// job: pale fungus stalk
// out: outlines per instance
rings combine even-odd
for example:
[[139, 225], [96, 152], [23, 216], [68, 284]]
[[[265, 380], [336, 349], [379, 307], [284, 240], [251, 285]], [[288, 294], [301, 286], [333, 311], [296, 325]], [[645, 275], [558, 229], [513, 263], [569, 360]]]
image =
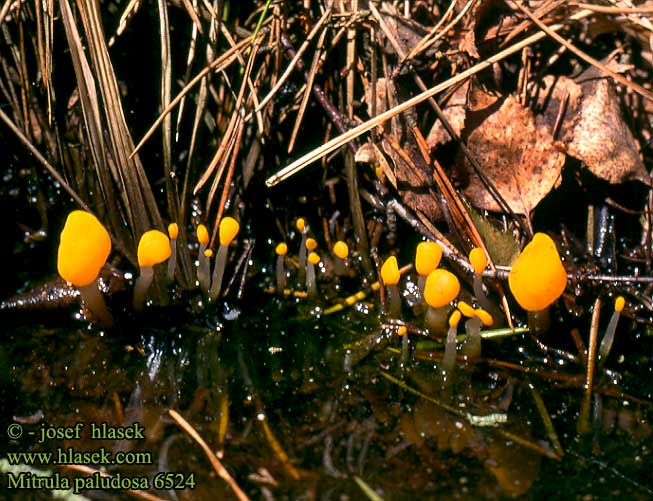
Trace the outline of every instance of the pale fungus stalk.
[[387, 309], [386, 313], [393, 318], [400, 318], [402, 308], [400, 291], [398, 287], [400, 276], [397, 260], [395, 256], [391, 256], [383, 263], [381, 270], [381, 277], [387, 293]]
[[417, 245], [415, 261], [415, 267], [418, 274], [418, 287], [421, 295], [423, 296], [424, 288], [427, 276], [438, 267], [442, 257], [442, 248], [437, 242], [424, 241]]
[[449, 386], [453, 379], [453, 375], [456, 359], [456, 353], [457, 329], [461, 318], [461, 314], [459, 310], [455, 310], [448, 319], [449, 326], [445, 343], [444, 355], [443, 356], [441, 370], [445, 386]]
[[528, 322], [530, 332], [536, 336], [548, 330], [549, 322], [548, 307], [560, 297], [565, 290], [567, 279], [567, 275], [554, 242], [548, 235], [541, 233], [536, 233], [513, 264], [508, 278], [510, 290], [521, 307], [528, 311]]
[[320, 259], [319, 255], [315, 252], [311, 252], [308, 256], [308, 264], [307, 269], [306, 280], [307, 290], [309, 297], [313, 297], [317, 296], [316, 271], [315, 266], [319, 263]]
[[346, 260], [349, 254], [349, 249], [347, 245], [344, 241], [337, 241], [333, 247], [333, 252], [335, 256], [334, 263], [334, 271], [337, 276], [341, 276], [346, 274]]
[[303, 280], [306, 270], [306, 264], [307, 254], [306, 243], [308, 230], [308, 226], [304, 220], [306, 219], [299, 217], [296, 222], [296, 228], [301, 234], [301, 240], [298, 257], [299, 263], [298, 273], [300, 282]]
[[111, 251], [111, 242], [109, 234], [96, 217], [85, 211], [76, 210], [69, 214], [61, 233], [57, 259], [57, 268], [61, 277], [78, 288], [83, 301], [99, 325], [109, 327], [113, 325], [113, 319], [107, 308], [97, 283], [97, 278]]
[[287, 253], [288, 249], [287, 244], [282, 242], [277, 245], [275, 249], [275, 252], [277, 256], [276, 265], [276, 289], [277, 293], [283, 294], [286, 287], [286, 275], [284, 263], [285, 257]]
[[461, 348], [461, 352], [465, 357], [472, 358], [477, 358], [481, 356], [481, 338], [480, 331], [482, 325], [489, 326], [493, 325], [493, 318], [488, 312], [482, 309], [475, 309], [463, 301], [459, 301], [457, 307], [464, 316], [470, 318], [465, 323], [465, 327], [467, 336]]
[[486, 254], [481, 248], [475, 247], [470, 251], [469, 260], [472, 266], [474, 272], [473, 287], [474, 294], [481, 307], [487, 310], [492, 310], [492, 307], [488, 298], [484, 290], [482, 278], [483, 273], [487, 265], [488, 261]]
[[239, 223], [233, 218], [229, 217], [225, 217], [220, 221], [219, 230], [219, 235], [220, 245], [216, 256], [212, 278], [211, 287], [209, 291], [209, 296], [211, 300], [216, 300], [220, 294], [226, 263], [228, 247], [238, 233], [240, 228]]
[[435, 334], [440, 334], [446, 332], [448, 319], [449, 305], [458, 295], [460, 291], [460, 284], [456, 276], [444, 269], [434, 269], [427, 277], [424, 290], [424, 298], [429, 307], [426, 314], [425, 321], [428, 328]]
[[167, 235], [157, 230], [150, 230], [143, 234], [139, 242], [137, 253], [140, 270], [140, 274], [135, 284], [133, 300], [133, 306], [135, 311], [141, 311], [149, 288], [154, 278], [154, 266], [168, 259], [171, 255], [170, 241]]
[[171, 223], [168, 227], [168, 235], [170, 239], [170, 243], [171, 255], [168, 261], [167, 276], [169, 281], [173, 281], [176, 267], [177, 253], [177, 249], [176, 240], [178, 236], [179, 229], [177, 223]]
[[197, 278], [199, 283], [200, 289], [204, 294], [208, 293], [210, 285], [210, 271], [209, 260], [205, 253], [209, 240], [209, 236], [207, 228], [201, 223], [197, 228], [196, 233], [199, 244]]
[[604, 336], [600, 344], [598, 356], [600, 366], [602, 366], [609, 354], [615, 337], [616, 329], [621, 313], [625, 306], [625, 298], [619, 295], [615, 300], [614, 311], [607, 328]]
[[397, 332], [400, 337], [401, 335], [402, 342], [402, 346], [400, 358], [400, 363], [401, 367], [406, 367], [408, 363], [410, 351], [410, 346], [407, 327], [403, 325], [398, 328]]

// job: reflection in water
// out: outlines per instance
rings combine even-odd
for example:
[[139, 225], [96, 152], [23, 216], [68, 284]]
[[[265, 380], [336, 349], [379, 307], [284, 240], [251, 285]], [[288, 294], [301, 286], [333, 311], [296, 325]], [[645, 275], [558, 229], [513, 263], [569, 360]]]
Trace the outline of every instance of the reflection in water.
[[[564, 392], [541, 377], [535, 379], [567, 455], [557, 462], [547, 433], [522, 373], [481, 364], [458, 365], [453, 387], [444, 392], [435, 367], [442, 348], [433, 344], [434, 358], [422, 351], [406, 371], [399, 370], [394, 330], [382, 328], [376, 314], [353, 309], [340, 316], [316, 318], [300, 306], [271, 300], [269, 307], [257, 312], [229, 310], [230, 314], [203, 326], [196, 318], [161, 328], [134, 326], [122, 339], [84, 330], [29, 330], [15, 326], [5, 337], [0, 349], [11, 362], [11, 376], [20, 389], [14, 414], [30, 426], [101, 422], [123, 426], [139, 422], [145, 429], [145, 441], [55, 441], [38, 446], [25, 439], [9, 445], [11, 450], [52, 450], [62, 446], [90, 450], [103, 446], [112, 451], [152, 451], [152, 464], [105, 467], [109, 474], [146, 475], [151, 480], [158, 471], [195, 472], [198, 487], [193, 491], [158, 492], [159, 497], [173, 499], [209, 499], [231, 495], [228, 485], [213, 472], [200, 447], [168, 417], [167, 409], [175, 409], [188, 420], [250, 496], [339, 497], [362, 498], [355, 476], [385, 497], [486, 497], [518, 496], [531, 491], [536, 497], [546, 494], [553, 477], [559, 489], [575, 486], [574, 478], [595, 470], [584, 442], [574, 440], [579, 391]], [[596, 443], [612, 469], [603, 471], [604, 485], [618, 487], [623, 495], [646, 497], [649, 482], [643, 477], [651, 463], [649, 413], [646, 403], [630, 408], [621, 400], [603, 394]], [[582, 492], [596, 493], [598, 488], [583, 483]], [[30, 424], [29, 416], [38, 416], [42, 411], [42, 419]], [[632, 463], [633, 448], [641, 461]], [[613, 471], [626, 475], [626, 482]]]

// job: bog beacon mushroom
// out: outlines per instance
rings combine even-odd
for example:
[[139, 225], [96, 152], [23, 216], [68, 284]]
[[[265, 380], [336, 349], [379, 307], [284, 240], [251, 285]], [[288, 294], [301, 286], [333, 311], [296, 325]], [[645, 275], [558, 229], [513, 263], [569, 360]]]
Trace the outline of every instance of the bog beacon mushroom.
[[469, 260], [472, 266], [474, 272], [473, 283], [473, 288], [474, 294], [482, 308], [488, 310], [492, 309], [490, 302], [483, 288], [482, 275], [488, 263], [488, 259], [484, 250], [478, 247], [474, 247], [470, 252], [469, 256]]
[[238, 222], [234, 218], [226, 216], [220, 221], [219, 228], [219, 239], [220, 243], [216, 257], [213, 271], [211, 287], [209, 293], [209, 297], [213, 300], [217, 299], [221, 290], [226, 262], [228, 247], [239, 232], [240, 226]]
[[60, 235], [60, 241], [57, 258], [57, 267], [59, 275], [79, 289], [81, 296], [89, 311], [97, 318], [98, 324], [107, 327], [113, 326], [113, 319], [107, 308], [97, 283], [97, 278], [111, 251], [111, 239], [105, 228], [95, 216], [85, 211], [75, 210], [68, 215], [63, 229]]
[[449, 327], [446, 338], [444, 352], [441, 369], [445, 387], [451, 385], [456, 359], [456, 353], [457, 331], [458, 325], [461, 319], [461, 312], [456, 309], [450, 316], [448, 321]]
[[343, 241], [339, 240], [334, 244], [333, 248], [333, 252], [336, 257], [334, 261], [334, 270], [336, 275], [341, 276], [346, 274], [346, 260], [349, 254], [349, 249], [347, 244]]
[[208, 293], [210, 285], [210, 272], [209, 259], [205, 254], [209, 241], [209, 236], [208, 231], [205, 225], [199, 224], [196, 230], [196, 234], [199, 244], [197, 277], [200, 289], [204, 294]]
[[598, 352], [599, 354], [599, 366], [602, 366], [609, 354], [615, 337], [616, 329], [621, 313], [625, 306], [625, 300], [623, 296], [618, 296], [615, 300], [614, 307], [614, 311], [607, 328], [604, 336], [600, 344]]
[[307, 254], [306, 243], [308, 231], [309, 229], [304, 218], [300, 217], [296, 221], [295, 225], [297, 230], [301, 233], [301, 239], [299, 251], [298, 255], [299, 263], [298, 273], [300, 282], [303, 280], [306, 270], [306, 262]]
[[401, 295], [398, 286], [400, 278], [400, 274], [397, 260], [395, 256], [390, 256], [383, 264], [381, 268], [381, 277], [387, 292], [388, 313], [391, 317], [398, 318], [401, 316]]
[[140, 275], [135, 284], [134, 290], [133, 303], [134, 311], [141, 311], [149, 288], [154, 278], [154, 266], [170, 258], [171, 254], [170, 241], [167, 235], [158, 230], [149, 230], [142, 235], [139, 243], [137, 252], [138, 262], [140, 269]]
[[288, 251], [288, 247], [286, 243], [282, 242], [275, 247], [275, 252], [277, 256], [276, 265], [276, 289], [278, 293], [283, 294], [286, 286], [286, 275], [284, 263], [285, 257]]
[[554, 242], [549, 236], [543, 233], [536, 233], [531, 241], [523, 250], [513, 264], [508, 279], [510, 289], [518, 304], [528, 312], [528, 321], [530, 332], [536, 336], [548, 330], [549, 322], [548, 307], [560, 297], [565, 289], [567, 281], [567, 275]]
[[481, 340], [480, 329], [482, 325], [490, 327], [493, 323], [493, 318], [487, 311], [481, 308], [474, 308], [463, 301], [459, 301], [457, 307], [464, 316], [469, 318], [465, 324], [467, 336], [460, 350], [464, 356], [476, 358], [481, 356]]
[[170, 241], [171, 255], [168, 262], [167, 276], [169, 281], [173, 281], [176, 267], [177, 253], [176, 240], [178, 236], [179, 230], [177, 223], [170, 223], [167, 228]]
[[423, 295], [424, 288], [427, 276], [438, 267], [443, 254], [441, 246], [437, 242], [423, 241], [418, 244], [416, 249], [415, 266], [418, 276], [418, 287], [421, 294]]
[[318, 254], [314, 252], [310, 252], [307, 259], [308, 263], [306, 276], [307, 290], [309, 296], [314, 297], [317, 295], [316, 273], [315, 266], [320, 262], [320, 258]]
[[460, 291], [460, 284], [456, 276], [447, 270], [439, 268], [434, 270], [427, 276], [424, 291], [424, 298], [429, 307], [426, 314], [426, 323], [429, 329], [436, 333], [444, 332], [447, 324], [448, 306], [458, 295]]

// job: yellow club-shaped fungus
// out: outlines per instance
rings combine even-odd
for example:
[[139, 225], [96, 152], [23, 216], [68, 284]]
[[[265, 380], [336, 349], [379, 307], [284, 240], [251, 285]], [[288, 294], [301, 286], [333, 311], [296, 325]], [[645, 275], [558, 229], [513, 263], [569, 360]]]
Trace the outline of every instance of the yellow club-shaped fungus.
[[207, 294], [210, 286], [210, 272], [209, 259], [205, 254], [209, 241], [209, 234], [205, 225], [201, 224], [197, 226], [196, 234], [199, 244], [197, 277], [200, 289], [204, 294]]
[[470, 251], [469, 260], [472, 266], [474, 272], [473, 283], [473, 291], [480, 305], [487, 310], [491, 310], [492, 308], [491, 304], [483, 288], [482, 275], [488, 263], [488, 258], [483, 249], [476, 247]]
[[436, 242], [425, 241], [419, 243], [416, 248], [415, 267], [418, 274], [418, 286], [421, 293], [423, 294], [426, 278], [428, 274], [435, 270], [439, 266], [442, 256], [442, 247]]
[[282, 242], [277, 245], [275, 249], [275, 252], [277, 256], [276, 265], [276, 288], [277, 292], [283, 294], [286, 286], [286, 275], [284, 263], [285, 257], [288, 251], [287, 243]]
[[317, 247], [318, 246], [317, 241], [313, 238], [307, 238], [306, 241], [306, 248], [308, 252], [310, 252], [314, 251]]
[[447, 387], [452, 383], [453, 371], [455, 366], [456, 354], [457, 328], [462, 316], [460, 310], [455, 310], [450, 316], [448, 322], [449, 327], [447, 334], [442, 362], [441, 370], [444, 382], [444, 386]]
[[565, 290], [567, 279], [567, 275], [554, 242], [548, 235], [541, 233], [536, 233], [531, 241], [523, 250], [513, 264], [508, 279], [510, 290], [521, 307], [528, 311], [530, 332], [536, 335], [547, 330], [549, 322], [548, 307], [560, 297]]
[[300, 245], [298, 256], [299, 264], [298, 272], [298, 276], [300, 283], [304, 279], [306, 271], [306, 265], [307, 251], [306, 246], [307, 236], [309, 228], [304, 218], [301, 217], [296, 220], [295, 227], [300, 232], [301, 236], [301, 240]]
[[315, 266], [320, 262], [320, 258], [318, 254], [314, 252], [310, 252], [307, 259], [308, 261], [306, 279], [308, 295], [313, 297], [317, 295], [316, 273]]
[[216, 257], [209, 296], [212, 300], [216, 300], [220, 294], [226, 263], [228, 247], [239, 232], [240, 226], [237, 220], [231, 217], [225, 217], [220, 221], [219, 228], [219, 239], [220, 243]]
[[426, 278], [424, 290], [424, 298], [429, 307], [426, 314], [426, 323], [429, 328], [436, 333], [443, 332], [446, 328], [449, 303], [457, 297], [460, 291], [460, 284], [456, 276], [444, 269], [434, 269]]
[[111, 242], [109, 234], [96, 217], [85, 211], [77, 210], [70, 213], [67, 218], [63, 229], [60, 235], [60, 242], [58, 250], [57, 265], [58, 272], [62, 278], [77, 287], [87, 308], [97, 319], [99, 324], [108, 327], [113, 324], [113, 320], [107, 308], [96, 281], [100, 271], [109, 256], [111, 249]]
[[333, 252], [336, 257], [334, 261], [334, 270], [336, 274], [340, 276], [346, 274], [346, 260], [349, 254], [349, 249], [347, 244], [343, 241], [339, 240], [334, 244], [333, 248]]
[[490, 327], [493, 323], [493, 319], [490, 313], [480, 307], [476, 309], [463, 301], [459, 301], [457, 307], [463, 315], [470, 319], [466, 321], [465, 326], [467, 337], [461, 349], [463, 354], [468, 357], [480, 357], [481, 353], [481, 341], [480, 330], [482, 325]]
[[178, 236], [179, 230], [177, 223], [170, 223], [167, 229], [170, 242], [171, 255], [168, 262], [167, 276], [169, 281], [173, 281], [175, 272], [177, 256], [177, 248], [176, 241]]
[[133, 302], [133, 306], [136, 311], [140, 311], [146, 298], [147, 292], [154, 278], [154, 266], [163, 262], [171, 256], [170, 240], [167, 235], [158, 230], [151, 230], [144, 233], [140, 239], [137, 252], [140, 275], [135, 284]]
[[388, 305], [387, 312], [391, 317], [398, 318], [401, 316], [401, 296], [398, 285], [400, 278], [400, 274], [397, 260], [395, 256], [390, 256], [383, 264], [381, 268], [381, 278], [387, 292], [387, 303]]
[[618, 296], [615, 300], [614, 311], [607, 328], [604, 336], [599, 347], [599, 364], [602, 366], [609, 354], [615, 337], [616, 329], [621, 313], [625, 306], [625, 298], [622, 296]]

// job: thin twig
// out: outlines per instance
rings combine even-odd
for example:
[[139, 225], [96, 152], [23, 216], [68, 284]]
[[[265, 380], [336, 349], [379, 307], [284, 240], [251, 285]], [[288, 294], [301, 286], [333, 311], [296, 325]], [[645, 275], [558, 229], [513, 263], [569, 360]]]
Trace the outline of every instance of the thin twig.
[[179, 413], [172, 409], [168, 409], [170, 415], [185, 432], [194, 440], [198, 443], [208, 458], [217, 474], [229, 485], [236, 495], [238, 499], [242, 501], [249, 500], [248, 496], [243, 492], [230, 474], [210, 448], [197, 432]]

